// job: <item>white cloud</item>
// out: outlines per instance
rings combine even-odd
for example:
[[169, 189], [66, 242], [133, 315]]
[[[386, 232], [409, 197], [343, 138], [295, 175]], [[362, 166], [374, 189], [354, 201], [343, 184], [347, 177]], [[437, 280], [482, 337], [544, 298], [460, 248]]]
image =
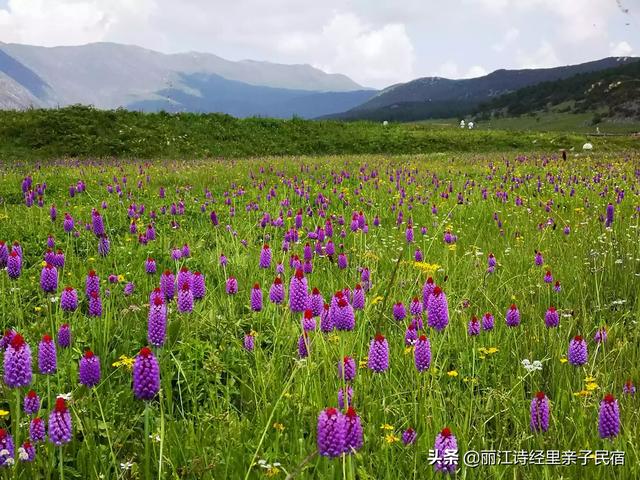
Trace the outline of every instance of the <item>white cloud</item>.
[[517, 40], [520, 35], [520, 30], [514, 27], [510, 27], [505, 34], [502, 40], [492, 46], [492, 49], [497, 52], [502, 52], [513, 44]]
[[487, 75], [487, 70], [483, 67], [479, 65], [474, 65], [467, 71], [463, 78], [475, 78]]
[[83, 44], [103, 40], [111, 30], [123, 27], [129, 29], [139, 28], [155, 8], [155, 0], [138, 0], [132, 1], [120, 0], [9, 0], [5, 9], [0, 10], [0, 29], [2, 41], [50, 46]]
[[546, 68], [560, 65], [560, 62], [553, 46], [548, 41], [544, 40], [536, 50], [532, 52], [525, 52], [521, 50], [518, 50], [517, 55], [517, 63], [520, 68]]
[[610, 51], [612, 56], [620, 56], [618, 57], [631, 56], [633, 53], [633, 49], [631, 45], [626, 41], [622, 41], [616, 44], [611, 42], [610, 46]]
[[353, 13], [336, 13], [318, 32], [293, 32], [282, 35], [277, 44], [279, 50], [284, 53], [305, 54], [314, 59], [314, 65], [330, 73], [343, 73], [361, 83], [383, 86], [413, 77], [414, 48], [403, 24], [386, 24], [377, 28], [364, 22]]

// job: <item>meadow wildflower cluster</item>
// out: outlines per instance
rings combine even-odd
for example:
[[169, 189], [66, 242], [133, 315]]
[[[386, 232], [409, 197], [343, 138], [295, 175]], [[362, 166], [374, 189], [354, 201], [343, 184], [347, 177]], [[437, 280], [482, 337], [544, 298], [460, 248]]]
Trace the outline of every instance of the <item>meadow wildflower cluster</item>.
[[[514, 476], [505, 465], [466, 469], [461, 459], [466, 450], [624, 450], [627, 456], [621, 475], [639, 474], [636, 453], [640, 436], [635, 382], [639, 376], [640, 174], [637, 157], [611, 154], [565, 160], [556, 156], [375, 157], [132, 162], [112, 160], [16, 164], [0, 176], [0, 310], [3, 365], [0, 404], [0, 475], [10, 471], [10, 478], [424, 478], [453, 474]], [[538, 466], [531, 479], [575, 474], [598, 466]]]

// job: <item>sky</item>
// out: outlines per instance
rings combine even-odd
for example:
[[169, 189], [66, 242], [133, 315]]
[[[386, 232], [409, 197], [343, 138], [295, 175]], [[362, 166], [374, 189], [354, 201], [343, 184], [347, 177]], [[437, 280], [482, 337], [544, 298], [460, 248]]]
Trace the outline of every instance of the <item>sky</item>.
[[640, 0], [162, 0], [0, 0], [0, 42], [49, 46], [82, 44], [104, 41], [132, 44], [168, 53], [192, 51], [212, 53], [231, 60], [249, 59], [292, 64], [309, 64], [330, 73], [343, 73], [362, 85], [378, 88], [424, 76], [463, 78], [479, 76], [500, 68], [534, 68], [573, 64], [610, 56], [640, 55]]

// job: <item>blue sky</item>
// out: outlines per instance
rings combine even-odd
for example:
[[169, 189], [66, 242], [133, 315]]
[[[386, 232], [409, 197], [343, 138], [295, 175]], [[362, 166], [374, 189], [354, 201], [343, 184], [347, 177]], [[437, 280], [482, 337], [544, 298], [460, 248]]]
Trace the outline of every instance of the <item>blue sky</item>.
[[476, 76], [501, 68], [545, 67], [577, 63], [613, 55], [640, 55], [640, 0], [268, 0], [0, 0], [0, 41], [52, 46], [81, 44], [98, 41], [109, 41], [134, 44], [170, 53], [189, 51], [210, 52], [233, 60], [250, 59], [289, 63], [308, 63], [329, 72], [346, 74], [363, 85], [381, 87], [418, 77], [435, 75], [456, 78]]

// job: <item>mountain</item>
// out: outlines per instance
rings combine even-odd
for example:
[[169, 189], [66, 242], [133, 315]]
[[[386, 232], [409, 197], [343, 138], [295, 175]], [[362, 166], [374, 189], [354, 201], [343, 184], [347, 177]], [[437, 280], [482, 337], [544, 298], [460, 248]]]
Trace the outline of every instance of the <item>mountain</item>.
[[567, 113], [577, 113], [594, 112], [597, 119], [605, 116], [623, 120], [640, 119], [640, 62], [629, 62], [616, 67], [596, 72], [578, 74], [566, 79], [544, 82], [517, 90], [481, 104], [474, 111], [474, 117], [484, 118], [504, 116], [510, 117], [547, 111], [552, 109]]
[[[233, 110], [241, 111], [243, 116], [253, 115], [288, 116], [293, 115], [316, 116], [346, 110], [368, 99], [375, 91], [365, 89], [344, 75], [328, 74], [308, 65], [287, 65], [247, 60], [235, 62], [210, 54], [200, 53], [165, 54], [135, 46], [106, 43], [95, 43], [81, 46], [47, 47], [0, 43], [0, 108], [54, 107], [75, 104], [85, 104], [106, 109], [122, 107], [154, 109], [166, 104], [171, 110], [218, 111], [229, 113]], [[313, 102], [311, 97], [320, 94], [326, 99]], [[251, 92], [250, 97], [243, 97], [242, 91]], [[241, 101], [244, 106], [236, 108], [234, 103]], [[296, 103], [295, 98], [300, 98], [300, 108]], [[225, 100], [223, 91], [231, 96]], [[167, 93], [171, 94], [171, 100], [167, 102]], [[186, 102], [180, 105], [178, 98]]]
[[638, 58], [624, 57], [611, 57], [600, 60], [577, 65], [539, 69], [509, 70], [498, 70], [484, 76], [470, 79], [456, 80], [437, 77], [420, 78], [406, 83], [394, 85], [383, 90], [364, 103], [348, 111], [330, 116], [332, 118], [411, 121], [429, 118], [439, 118], [460, 116], [471, 111], [481, 103], [525, 87], [545, 82], [564, 79], [583, 73], [595, 72], [638, 61]]

